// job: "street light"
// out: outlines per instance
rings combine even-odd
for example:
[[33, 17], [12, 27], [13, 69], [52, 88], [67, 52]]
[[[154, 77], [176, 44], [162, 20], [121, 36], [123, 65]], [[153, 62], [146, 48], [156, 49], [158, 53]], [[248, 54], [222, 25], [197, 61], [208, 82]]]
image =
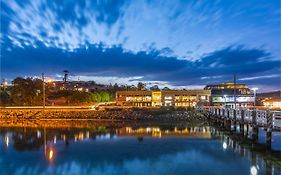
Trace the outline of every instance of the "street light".
[[254, 93], [254, 106], [256, 106], [256, 91], [259, 89], [255, 87], [256, 88], [252, 88], [252, 89]]
[[49, 78], [47, 81], [48, 83], [52, 83], [53, 81], [53, 80]]
[[43, 110], [45, 107], [45, 80], [44, 73], [42, 73], [42, 89], [43, 93], [42, 91], [43, 95]]

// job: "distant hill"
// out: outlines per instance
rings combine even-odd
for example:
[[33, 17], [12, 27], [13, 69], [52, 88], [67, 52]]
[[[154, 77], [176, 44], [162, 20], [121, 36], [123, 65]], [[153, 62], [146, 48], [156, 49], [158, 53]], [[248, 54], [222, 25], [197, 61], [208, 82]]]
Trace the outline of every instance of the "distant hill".
[[259, 93], [257, 94], [257, 98], [268, 98], [277, 99], [281, 99], [281, 91], [272, 91], [274, 92]]

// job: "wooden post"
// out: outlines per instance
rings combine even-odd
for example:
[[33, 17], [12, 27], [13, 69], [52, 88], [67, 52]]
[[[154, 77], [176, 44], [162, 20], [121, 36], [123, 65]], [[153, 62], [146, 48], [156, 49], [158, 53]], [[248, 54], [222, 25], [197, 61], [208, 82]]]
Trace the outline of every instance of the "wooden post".
[[227, 111], [223, 114], [225, 114], [226, 125], [226, 129], [231, 131], [231, 120], [229, 116], [231, 116], [229, 114], [229, 110], [225, 109]]
[[237, 125], [236, 112], [236, 107], [233, 111], [233, 119], [234, 123], [233, 121], [234, 125], [234, 131], [237, 132]]
[[241, 115], [240, 128], [240, 132], [244, 137], [244, 110], [241, 110]]
[[246, 133], [245, 134], [246, 138], [248, 138], [249, 132], [249, 125], [250, 124], [246, 123]]
[[268, 161], [264, 162], [266, 163], [266, 175], [272, 175], [272, 166]]
[[257, 121], [256, 110], [254, 110], [252, 116], [252, 130], [253, 134], [252, 132], [252, 138], [254, 142], [254, 143], [258, 143], [258, 133], [259, 129], [257, 125]]
[[272, 137], [273, 117], [273, 113], [269, 111], [266, 111], [267, 115], [267, 126], [266, 130], [267, 128], [266, 132], [267, 130], [266, 135], [266, 143], [267, 149], [271, 149]]

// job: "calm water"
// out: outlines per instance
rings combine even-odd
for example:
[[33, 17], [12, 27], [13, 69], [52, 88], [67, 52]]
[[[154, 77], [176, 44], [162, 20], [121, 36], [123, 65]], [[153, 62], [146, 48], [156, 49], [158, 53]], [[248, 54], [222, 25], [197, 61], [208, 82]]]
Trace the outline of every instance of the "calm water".
[[[281, 174], [280, 169], [276, 166], [277, 162], [268, 162], [261, 153], [253, 153], [246, 147], [242, 146], [227, 136], [211, 127], [190, 127], [162, 126], [148, 126], [109, 128], [100, 127], [80, 129], [70, 128], [51, 129], [49, 128], [8, 128], [0, 127], [0, 132], [1, 138], [0, 143], [1, 147], [0, 152], [0, 174], [14, 175], [47, 174], [63, 174], [67, 175], [76, 174], [82, 175], [99, 174], [111, 175], [120, 174], [124, 175], [129, 174], [137, 175], [156, 174], [165, 174], [169, 175], [180, 174], [212, 175], [213, 174], [241, 175], [256, 174], [260, 175], [265, 174]], [[275, 134], [274, 138], [280, 141], [280, 133]]]

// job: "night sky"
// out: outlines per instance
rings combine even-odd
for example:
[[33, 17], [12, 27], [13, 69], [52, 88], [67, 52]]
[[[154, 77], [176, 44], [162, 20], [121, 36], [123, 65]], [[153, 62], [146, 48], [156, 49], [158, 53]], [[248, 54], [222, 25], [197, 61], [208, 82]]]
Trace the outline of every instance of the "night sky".
[[178, 0], [90, 0], [86, 1], [80, 0], [1, 0], [1, 78], [12, 79], [18, 76], [39, 76], [43, 72], [49, 77], [61, 80], [62, 70], [68, 70], [72, 73], [71, 80], [93, 80], [99, 83], [108, 83], [135, 84], [140, 81], [144, 82], [151, 86], [156, 84], [161, 87], [166, 86], [174, 88], [187, 88], [191, 89], [200, 88], [207, 84], [212, 84], [233, 80], [233, 74], [237, 73], [238, 83], [245, 83], [252, 87], [258, 87], [260, 91], [281, 90], [281, 66], [280, 62], [281, 54], [280, 42], [281, 12], [281, 4], [279, 0], [188, 0], [182, 1]]

